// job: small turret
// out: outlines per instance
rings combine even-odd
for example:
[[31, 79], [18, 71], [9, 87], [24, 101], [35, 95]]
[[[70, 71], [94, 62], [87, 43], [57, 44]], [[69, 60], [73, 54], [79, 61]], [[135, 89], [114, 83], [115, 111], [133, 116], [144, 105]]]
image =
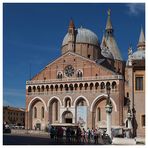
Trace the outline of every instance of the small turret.
[[145, 50], [145, 39], [143, 29], [141, 26], [141, 33], [140, 31], [139, 41], [137, 45], [137, 49], [140, 50]]
[[145, 40], [144, 33], [142, 28], [141, 26], [141, 30], [138, 43], [137, 46], [137, 51], [135, 51], [132, 55], [132, 60], [145, 60]]
[[68, 32], [70, 33], [74, 33], [75, 26], [73, 20], [71, 18], [69, 25]]
[[71, 19], [69, 24], [68, 33], [69, 34], [68, 37], [68, 50], [71, 51], [75, 52], [75, 26], [73, 20]]
[[113, 32], [113, 29], [110, 16], [111, 16], [111, 12], [110, 8], [107, 12], [108, 16], [105, 30], [106, 30], [106, 35], [110, 35], [111, 34], [112, 36]]

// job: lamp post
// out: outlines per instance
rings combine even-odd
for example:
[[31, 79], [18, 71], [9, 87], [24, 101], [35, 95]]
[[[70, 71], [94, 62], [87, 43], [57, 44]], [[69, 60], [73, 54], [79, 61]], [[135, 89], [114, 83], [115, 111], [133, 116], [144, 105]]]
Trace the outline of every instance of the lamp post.
[[111, 118], [112, 108], [112, 104], [110, 98], [110, 90], [111, 90], [110, 86], [108, 86], [106, 87], [107, 97], [108, 95], [106, 102], [106, 107], [105, 105], [107, 117], [107, 133], [111, 139]]
[[127, 124], [128, 122], [127, 127], [126, 136], [127, 138], [131, 138], [132, 122], [131, 124], [131, 122], [132, 116], [130, 106], [130, 100], [128, 97], [127, 104], [128, 109], [127, 112]]

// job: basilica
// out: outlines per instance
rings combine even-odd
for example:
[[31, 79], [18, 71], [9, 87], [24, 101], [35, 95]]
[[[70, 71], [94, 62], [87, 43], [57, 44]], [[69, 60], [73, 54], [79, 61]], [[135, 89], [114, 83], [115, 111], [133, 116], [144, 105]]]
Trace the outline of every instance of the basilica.
[[[43, 131], [48, 125], [75, 126], [79, 126], [85, 128], [106, 128], [107, 124], [106, 117], [106, 111], [105, 107], [108, 96], [106, 87], [110, 87], [109, 97], [112, 104], [111, 123], [111, 128], [128, 128], [128, 117], [130, 114], [132, 129], [136, 137], [137, 136], [145, 136], [145, 62], [145, 39], [143, 29], [139, 30], [140, 34], [136, 52], [132, 52], [132, 47], [123, 51], [128, 52], [128, 61], [123, 60], [115, 38], [114, 31], [111, 20], [111, 14], [108, 10], [107, 16], [107, 20], [104, 34], [103, 35], [101, 43], [99, 43], [97, 35], [89, 29], [81, 27], [79, 28], [76, 27], [73, 20], [71, 20], [67, 29], [67, 32], [63, 40], [61, 47], [61, 55], [56, 59], [45, 67], [30, 80], [26, 81], [26, 106], [25, 129], [33, 129], [37, 128]], [[134, 38], [138, 40], [138, 36]]]

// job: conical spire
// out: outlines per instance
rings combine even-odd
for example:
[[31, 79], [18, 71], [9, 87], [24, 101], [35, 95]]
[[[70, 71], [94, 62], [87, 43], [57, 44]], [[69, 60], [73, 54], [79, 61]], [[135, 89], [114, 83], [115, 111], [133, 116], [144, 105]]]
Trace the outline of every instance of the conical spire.
[[74, 22], [71, 18], [69, 25], [69, 28], [75, 28]]
[[107, 11], [108, 15], [106, 27], [106, 30], [110, 29], [108, 30], [110, 30], [114, 29], [112, 27], [111, 18], [110, 20], [111, 10], [110, 9]]
[[145, 39], [143, 29], [141, 26], [141, 30], [139, 40], [137, 47], [138, 47], [138, 50], [143, 49], [145, 49]]
[[[121, 54], [115, 39], [113, 32], [114, 32], [111, 21], [110, 17], [111, 13], [111, 11], [109, 8], [108, 13], [107, 23], [106, 25], [104, 37], [105, 39], [105, 44], [107, 45], [108, 49], [112, 54], [115, 60], [119, 60], [122, 61], [122, 59]], [[102, 45], [104, 45], [104, 40], [103, 38]]]
[[103, 34], [102, 42], [101, 43], [101, 47], [107, 47], [106, 41], [105, 40], [105, 36]]
[[71, 19], [69, 24], [68, 33], [68, 50], [74, 52], [75, 50], [75, 26], [73, 20]]
[[141, 31], [139, 39], [139, 44], [141, 42], [145, 42], [144, 31], [143, 33], [143, 28], [141, 26]]

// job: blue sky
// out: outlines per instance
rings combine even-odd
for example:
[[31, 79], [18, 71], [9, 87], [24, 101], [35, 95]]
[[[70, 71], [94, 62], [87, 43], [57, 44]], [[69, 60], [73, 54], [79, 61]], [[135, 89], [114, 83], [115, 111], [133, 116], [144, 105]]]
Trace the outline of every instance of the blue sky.
[[105, 28], [107, 17], [107, 11], [110, 7], [111, 11], [111, 18], [115, 36], [117, 43], [122, 55], [123, 59], [126, 60], [127, 58], [127, 50], [130, 44], [132, 46], [134, 51], [136, 51], [136, 47], [139, 37], [141, 26], [142, 26], [145, 32], [145, 5], [140, 3], [136, 4], [132, 3], [131, 4], [123, 3], [115, 4], [117, 3], [98, 3], [68, 4], [64, 4], [42, 3], [38, 4], [36, 3], [32, 4], [22, 3], [19, 4], [15, 3], [4, 3], [3, 6], [3, 73], [3, 101], [4, 105], [9, 105], [19, 107], [25, 107], [25, 87], [26, 80], [30, 79], [30, 70], [31, 72], [31, 78], [42, 69], [49, 63], [61, 55], [61, 51], [60, 50], [63, 38], [67, 32], [68, 25], [71, 18], [73, 19], [75, 24], [76, 28], [82, 26], [91, 30], [96, 33], [101, 43], [103, 32]]

